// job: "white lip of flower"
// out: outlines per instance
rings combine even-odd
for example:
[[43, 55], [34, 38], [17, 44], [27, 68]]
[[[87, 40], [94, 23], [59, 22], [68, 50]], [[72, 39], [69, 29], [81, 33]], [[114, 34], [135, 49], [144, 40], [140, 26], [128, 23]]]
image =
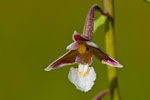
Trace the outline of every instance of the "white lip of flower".
[[79, 67], [77, 68], [73, 68], [73, 66], [70, 70], [68, 77], [71, 82], [76, 86], [76, 88], [82, 91], [86, 92], [90, 90], [94, 84], [94, 82], [96, 79], [96, 75], [95, 71], [93, 67], [88, 67], [88, 65], [85, 65], [79, 64]]

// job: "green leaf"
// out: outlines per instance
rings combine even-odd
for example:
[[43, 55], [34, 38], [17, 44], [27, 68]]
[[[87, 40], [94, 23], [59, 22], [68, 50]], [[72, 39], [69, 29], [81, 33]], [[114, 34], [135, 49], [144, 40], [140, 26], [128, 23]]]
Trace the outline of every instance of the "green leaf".
[[98, 28], [104, 24], [105, 24], [107, 17], [108, 16], [103, 16], [102, 14], [99, 18], [94, 21], [94, 28], [93, 32], [95, 33]]
[[143, 0], [146, 2], [150, 4], [150, 0]]

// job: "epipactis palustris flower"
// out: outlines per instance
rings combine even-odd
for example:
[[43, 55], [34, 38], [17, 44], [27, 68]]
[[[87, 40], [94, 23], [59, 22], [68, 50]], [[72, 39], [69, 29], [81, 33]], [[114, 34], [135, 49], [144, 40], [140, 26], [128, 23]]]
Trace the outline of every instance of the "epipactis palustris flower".
[[83, 33], [82, 35], [77, 33], [76, 31], [74, 32], [73, 37], [74, 42], [70, 44], [67, 48], [69, 51], [62, 56], [58, 59], [49, 65], [45, 70], [48, 71], [70, 64], [76, 63], [80, 66], [77, 68], [71, 68], [68, 76], [69, 80], [76, 86], [76, 88], [82, 91], [86, 92], [90, 90], [94, 84], [94, 82], [96, 79], [96, 75], [95, 71], [93, 67], [88, 67], [92, 64], [93, 56], [93, 55], [97, 57], [103, 64], [106, 64], [115, 67], [122, 68], [123, 66], [118, 62], [112, 58], [98, 47], [96, 44], [91, 41], [93, 30], [93, 25], [94, 11], [97, 10], [99, 10], [104, 16], [104, 14], [98, 5], [93, 5], [90, 10], [87, 17], [84, 27]]

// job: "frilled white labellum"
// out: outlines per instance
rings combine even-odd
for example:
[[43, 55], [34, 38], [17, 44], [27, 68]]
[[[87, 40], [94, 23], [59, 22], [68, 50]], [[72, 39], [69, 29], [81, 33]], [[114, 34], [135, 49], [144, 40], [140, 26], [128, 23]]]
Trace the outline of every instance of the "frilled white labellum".
[[71, 82], [76, 86], [76, 88], [82, 91], [86, 92], [90, 90], [94, 84], [94, 82], [96, 79], [96, 75], [95, 71], [93, 67], [88, 67], [88, 65], [85, 65], [79, 64], [79, 67], [77, 68], [73, 68], [73, 66], [70, 70], [68, 77]]

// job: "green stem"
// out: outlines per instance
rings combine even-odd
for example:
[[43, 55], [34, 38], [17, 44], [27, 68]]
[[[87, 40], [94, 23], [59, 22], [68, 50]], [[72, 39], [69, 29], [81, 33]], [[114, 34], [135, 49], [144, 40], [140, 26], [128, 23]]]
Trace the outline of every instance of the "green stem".
[[[114, 35], [114, 0], [104, 0], [105, 5], [105, 9], [107, 13], [108, 11], [109, 17], [107, 20], [106, 27], [107, 27], [106, 32], [105, 40], [106, 46], [106, 52], [113, 58], [115, 58], [115, 45], [114, 40], [115, 42]], [[113, 67], [109, 66], [107, 66], [108, 76], [109, 85], [111, 97], [111, 100], [121, 100], [120, 97], [118, 83], [117, 73], [117, 69]]]

